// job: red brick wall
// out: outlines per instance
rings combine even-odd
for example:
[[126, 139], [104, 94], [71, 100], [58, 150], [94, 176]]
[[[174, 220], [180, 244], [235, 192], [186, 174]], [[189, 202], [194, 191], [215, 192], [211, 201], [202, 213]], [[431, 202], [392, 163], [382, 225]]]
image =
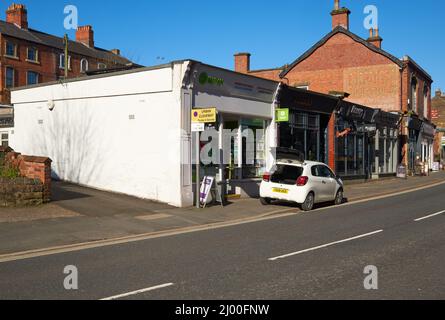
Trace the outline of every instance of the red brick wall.
[[42, 182], [44, 186], [43, 197], [44, 202], [49, 202], [51, 199], [51, 159], [44, 157], [39, 157], [22, 155], [19, 153], [13, 152], [9, 152], [6, 156], [7, 162], [19, 168], [21, 176], [32, 179], [37, 179]]
[[[62, 50], [36, 44], [2, 35], [0, 35], [0, 53], [1, 57], [0, 80], [0, 103], [8, 104], [10, 100], [9, 90], [5, 89], [5, 67], [13, 67], [15, 70], [15, 87], [27, 86], [27, 71], [33, 71], [39, 74], [39, 83], [55, 81], [60, 77], [64, 76], [64, 70], [59, 68], [59, 58]], [[71, 60], [71, 70], [69, 70], [69, 78], [82, 76], [80, 65], [81, 61], [84, 57], [70, 52]], [[9, 58], [4, 56], [6, 48], [6, 41], [11, 40], [13, 43], [17, 44], [18, 58], [16, 59]], [[89, 71], [97, 70], [99, 62], [104, 63], [109, 67], [114, 67], [110, 61], [99, 60], [95, 58], [85, 57], [89, 61]], [[35, 63], [27, 61], [27, 47], [34, 47], [38, 50], [39, 62]]]

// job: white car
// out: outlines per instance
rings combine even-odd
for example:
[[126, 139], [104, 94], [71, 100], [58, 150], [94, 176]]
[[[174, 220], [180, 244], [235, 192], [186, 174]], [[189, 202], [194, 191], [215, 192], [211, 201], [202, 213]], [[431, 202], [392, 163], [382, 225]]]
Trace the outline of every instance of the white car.
[[344, 197], [344, 188], [342, 180], [336, 176], [333, 172], [327, 165], [323, 163], [307, 161], [303, 162], [288, 160], [280, 160], [274, 167], [271, 173], [264, 174], [260, 189], [260, 200], [263, 205], [270, 204], [272, 200], [278, 200], [299, 203], [304, 211], [309, 211], [313, 209], [315, 203], [320, 203], [334, 201], [336, 205], [342, 204]]

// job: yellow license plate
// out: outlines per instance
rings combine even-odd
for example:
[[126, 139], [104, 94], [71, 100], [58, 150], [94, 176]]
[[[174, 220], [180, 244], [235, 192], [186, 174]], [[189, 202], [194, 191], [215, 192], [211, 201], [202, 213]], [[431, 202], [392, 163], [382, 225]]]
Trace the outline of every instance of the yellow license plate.
[[274, 188], [271, 190], [276, 193], [287, 194], [288, 194], [289, 190], [288, 189]]

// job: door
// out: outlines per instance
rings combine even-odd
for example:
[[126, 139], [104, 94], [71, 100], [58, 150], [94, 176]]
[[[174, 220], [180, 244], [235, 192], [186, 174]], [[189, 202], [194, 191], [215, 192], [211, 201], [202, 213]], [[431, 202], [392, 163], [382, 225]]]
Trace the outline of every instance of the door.
[[328, 185], [327, 180], [322, 174], [322, 166], [318, 165], [312, 167], [311, 171], [313, 178], [310, 180], [313, 185], [313, 189], [315, 193], [315, 201], [318, 202], [322, 202], [327, 201], [328, 193]]
[[323, 192], [323, 201], [331, 201], [335, 199], [335, 195], [337, 184], [332, 172], [331, 171], [328, 167], [321, 165], [319, 166], [318, 167], [318, 172], [320, 179], [321, 177], [321, 181]]

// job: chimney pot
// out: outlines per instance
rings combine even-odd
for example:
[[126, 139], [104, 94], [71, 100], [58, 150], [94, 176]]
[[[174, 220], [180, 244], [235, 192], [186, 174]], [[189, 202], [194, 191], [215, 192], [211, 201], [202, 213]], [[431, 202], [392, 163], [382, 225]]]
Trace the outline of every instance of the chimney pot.
[[13, 3], [13, 4], [9, 6], [6, 12], [6, 22], [11, 23], [12, 23], [23, 29], [28, 29], [28, 25], [27, 10], [25, 5], [21, 4], [17, 4]]

